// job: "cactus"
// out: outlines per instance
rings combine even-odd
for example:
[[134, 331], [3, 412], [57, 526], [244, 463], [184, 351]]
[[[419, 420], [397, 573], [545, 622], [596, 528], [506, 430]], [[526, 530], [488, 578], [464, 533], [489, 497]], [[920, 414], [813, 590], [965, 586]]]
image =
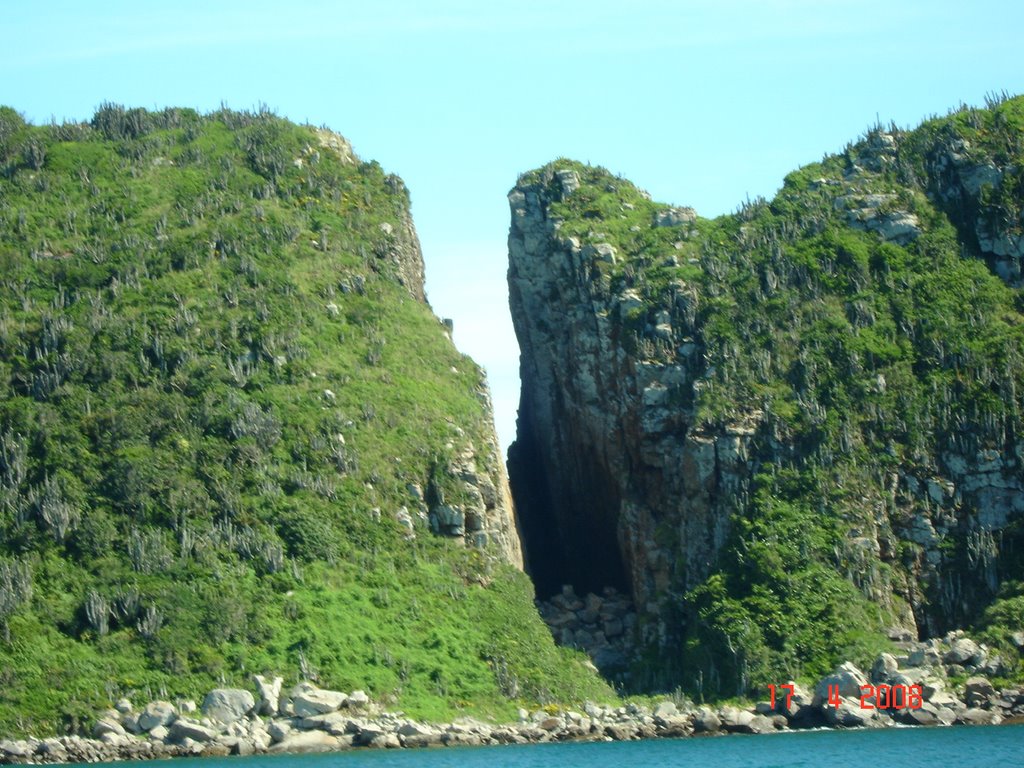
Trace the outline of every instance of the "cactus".
[[109, 621], [111, 614], [111, 607], [108, 601], [95, 590], [91, 589], [86, 597], [85, 606], [85, 611], [87, 619], [95, 631], [101, 636], [106, 635], [109, 630]]
[[10, 642], [10, 633], [8, 623], [8, 619], [16, 610], [30, 599], [32, 594], [32, 577], [31, 570], [27, 563], [16, 561], [0, 561], [0, 625], [6, 642]]

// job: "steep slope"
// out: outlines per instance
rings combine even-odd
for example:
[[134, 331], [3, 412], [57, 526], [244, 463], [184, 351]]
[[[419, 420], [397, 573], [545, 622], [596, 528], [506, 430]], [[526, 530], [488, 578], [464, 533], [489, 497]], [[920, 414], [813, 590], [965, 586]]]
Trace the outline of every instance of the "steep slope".
[[457, 351], [424, 300], [422, 259], [403, 182], [371, 162], [359, 161], [343, 137], [261, 113], [128, 110], [107, 104], [89, 122], [32, 127], [7, 107], [0, 115], [0, 731], [72, 727], [121, 695], [194, 697], [221, 681], [247, 685], [250, 673], [281, 674], [346, 689], [358, 688], [429, 718], [460, 709], [508, 714], [512, 699], [572, 699], [576, 693], [608, 694], [578, 662], [555, 649], [532, 604], [482, 371]]
[[637, 688], [682, 685], [697, 692], [733, 695], [786, 678], [818, 675], [844, 656], [859, 660], [901, 634], [926, 638], [978, 622], [1003, 649], [1000, 673], [1013, 675], [1017, 657], [1009, 633], [1021, 627], [1023, 445], [1020, 401], [1024, 372], [1020, 263], [1024, 255], [1024, 99], [1013, 99], [931, 121], [912, 132], [876, 129], [844, 152], [790, 174], [776, 199], [744, 205], [736, 214], [707, 221], [688, 209], [656, 204], [633, 184], [599, 169], [562, 159], [522, 177], [510, 194], [509, 285], [513, 318], [521, 347], [522, 400], [508, 467], [520, 517], [528, 570], [547, 596], [566, 584], [592, 591], [611, 585], [629, 590], [640, 614], [630, 681]]

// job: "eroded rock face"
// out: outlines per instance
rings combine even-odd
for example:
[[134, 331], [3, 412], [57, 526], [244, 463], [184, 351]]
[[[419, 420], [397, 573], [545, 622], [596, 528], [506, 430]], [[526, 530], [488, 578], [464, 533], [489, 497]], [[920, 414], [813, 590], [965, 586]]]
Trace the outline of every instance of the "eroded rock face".
[[[519, 531], [505, 467], [501, 459], [496, 433], [490, 429], [481, 445], [471, 442], [461, 428], [455, 427], [450, 441], [447, 445], [448, 453], [437, 465], [428, 487], [410, 486], [411, 503], [418, 515], [427, 520], [431, 531], [435, 534], [462, 540], [466, 546], [495, 551], [501, 558], [519, 569], [523, 569], [523, 557]], [[481, 383], [478, 394], [488, 414], [494, 413], [487, 384]]]
[[[521, 520], [527, 566], [542, 596], [553, 594], [566, 582], [581, 592], [601, 592], [607, 585], [629, 591], [639, 611], [670, 585], [675, 564], [681, 564], [692, 582], [706, 576], [727, 534], [730, 512], [749, 484], [748, 445], [761, 417], [757, 412], [736, 413], [734, 422], [719, 433], [694, 430], [686, 400], [704, 373], [702, 360], [690, 336], [698, 297], [681, 281], [656, 328], [678, 341], [678, 353], [671, 364], [629, 353], [620, 320], [641, 305], [639, 296], [613, 292], [596, 265], [607, 257], [587, 251], [576, 240], [559, 236], [559, 221], [549, 216], [549, 205], [576, 185], [562, 181], [560, 188], [544, 182], [518, 185], [509, 195], [511, 210], [509, 286], [513, 320], [520, 344], [522, 389], [517, 438], [509, 453], [509, 470]], [[677, 550], [665, 550], [666, 529], [680, 542]]]

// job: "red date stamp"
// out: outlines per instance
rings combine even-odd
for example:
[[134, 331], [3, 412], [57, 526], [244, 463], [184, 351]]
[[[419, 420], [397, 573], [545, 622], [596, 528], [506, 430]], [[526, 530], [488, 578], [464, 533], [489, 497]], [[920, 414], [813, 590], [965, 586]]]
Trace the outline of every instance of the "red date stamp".
[[[865, 710], [874, 709], [884, 710], [895, 709], [920, 709], [923, 704], [923, 689], [921, 685], [906, 686], [901, 684], [892, 685], [880, 684], [876, 686], [865, 684], [860, 687], [860, 708]], [[772, 709], [776, 708], [777, 688], [780, 693], [785, 692], [785, 708], [790, 709], [794, 692], [794, 684], [773, 685], [768, 684], [771, 700], [770, 704]], [[827, 705], [838, 709], [842, 702], [839, 686], [831, 683], [827, 688]]]

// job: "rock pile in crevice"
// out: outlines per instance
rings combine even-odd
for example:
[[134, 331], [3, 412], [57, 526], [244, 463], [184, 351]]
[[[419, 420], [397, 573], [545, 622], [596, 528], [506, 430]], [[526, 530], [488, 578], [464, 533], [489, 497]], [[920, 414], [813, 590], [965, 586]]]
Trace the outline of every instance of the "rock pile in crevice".
[[636, 615], [630, 598], [613, 587], [606, 587], [600, 596], [591, 592], [580, 598], [571, 585], [564, 585], [561, 592], [548, 599], [537, 602], [539, 613], [559, 645], [576, 648], [587, 653], [597, 668], [607, 674], [623, 670], [632, 656]]

